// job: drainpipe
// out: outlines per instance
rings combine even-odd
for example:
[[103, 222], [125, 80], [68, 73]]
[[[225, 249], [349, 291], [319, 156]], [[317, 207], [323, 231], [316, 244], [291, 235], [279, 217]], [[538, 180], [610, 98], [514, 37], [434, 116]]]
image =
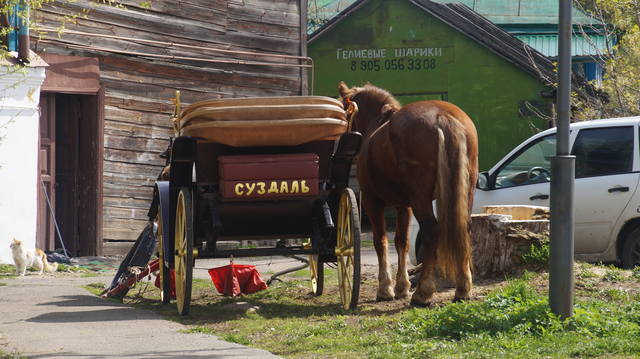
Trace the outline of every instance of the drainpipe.
[[30, 48], [29, 29], [29, 6], [25, 0], [21, 0], [17, 6], [18, 14], [17, 24], [18, 30], [18, 60], [23, 63], [29, 63]]

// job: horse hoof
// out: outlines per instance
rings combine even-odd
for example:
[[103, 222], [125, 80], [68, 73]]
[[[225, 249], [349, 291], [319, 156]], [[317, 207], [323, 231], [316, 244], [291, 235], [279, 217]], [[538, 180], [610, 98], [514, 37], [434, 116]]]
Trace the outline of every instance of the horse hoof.
[[471, 298], [467, 297], [456, 297], [458, 296], [454, 297], [453, 301], [451, 302], [456, 303], [467, 301]]
[[415, 307], [424, 308], [432, 308], [433, 306], [431, 302], [427, 302], [423, 303], [413, 299], [410, 301], [410, 305]]
[[404, 299], [408, 297], [409, 297], [409, 293], [404, 293], [400, 294], [397, 294], [395, 295], [395, 299]]

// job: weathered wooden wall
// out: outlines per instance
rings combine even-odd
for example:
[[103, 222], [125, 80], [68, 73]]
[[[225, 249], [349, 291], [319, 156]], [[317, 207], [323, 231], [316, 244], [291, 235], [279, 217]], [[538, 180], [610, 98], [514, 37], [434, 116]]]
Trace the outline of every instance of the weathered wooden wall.
[[[100, 79], [105, 92], [104, 130], [103, 235], [105, 242], [133, 241], [144, 226], [153, 184], [164, 161], [157, 156], [166, 148], [170, 136], [169, 117], [173, 109], [172, 99], [176, 90], [181, 90], [183, 102], [188, 103], [207, 98], [288, 95], [301, 95], [304, 77], [299, 67], [253, 66], [164, 59], [140, 55], [120, 54], [110, 50], [215, 59], [234, 59], [299, 64], [299, 60], [245, 55], [230, 55], [196, 49], [188, 49], [67, 33], [60, 35], [50, 33], [33, 41], [34, 50], [58, 54], [97, 57], [100, 63]], [[290, 55], [299, 55], [304, 52], [301, 42], [300, 0], [151, 0], [149, 9], [140, 6], [140, 1], [123, 0], [106, 4], [96, 1], [78, 0], [74, 2], [56, 1], [37, 11], [34, 17], [39, 26], [59, 28], [63, 23], [66, 29], [85, 32], [234, 50]]]

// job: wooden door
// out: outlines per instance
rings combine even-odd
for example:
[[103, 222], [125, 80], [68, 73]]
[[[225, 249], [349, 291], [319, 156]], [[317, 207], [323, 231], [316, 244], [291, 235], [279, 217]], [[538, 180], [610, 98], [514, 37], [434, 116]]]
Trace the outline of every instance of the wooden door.
[[53, 250], [55, 247], [55, 230], [52, 213], [55, 213], [55, 191], [56, 157], [55, 145], [56, 143], [56, 118], [55, 95], [42, 93], [40, 97], [40, 140], [39, 138], [40, 146], [38, 161], [39, 174], [38, 195], [37, 247], [46, 250]]
[[56, 183], [55, 187], [56, 197], [56, 216], [61, 235], [71, 256], [78, 256], [80, 252], [78, 215], [79, 201], [78, 175], [79, 169], [79, 131], [81, 112], [80, 96], [63, 94], [56, 94]]

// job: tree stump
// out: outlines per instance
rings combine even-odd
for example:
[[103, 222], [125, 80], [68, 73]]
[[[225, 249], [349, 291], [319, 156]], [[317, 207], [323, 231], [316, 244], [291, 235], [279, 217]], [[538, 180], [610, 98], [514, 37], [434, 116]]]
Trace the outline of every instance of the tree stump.
[[[532, 244], [539, 245], [549, 237], [549, 221], [545, 219], [525, 220], [513, 220], [511, 215], [487, 213], [472, 216], [472, 232], [473, 268], [474, 278], [489, 278], [522, 271], [526, 266], [522, 256], [530, 251]], [[539, 211], [533, 211], [535, 218], [545, 217]]]

